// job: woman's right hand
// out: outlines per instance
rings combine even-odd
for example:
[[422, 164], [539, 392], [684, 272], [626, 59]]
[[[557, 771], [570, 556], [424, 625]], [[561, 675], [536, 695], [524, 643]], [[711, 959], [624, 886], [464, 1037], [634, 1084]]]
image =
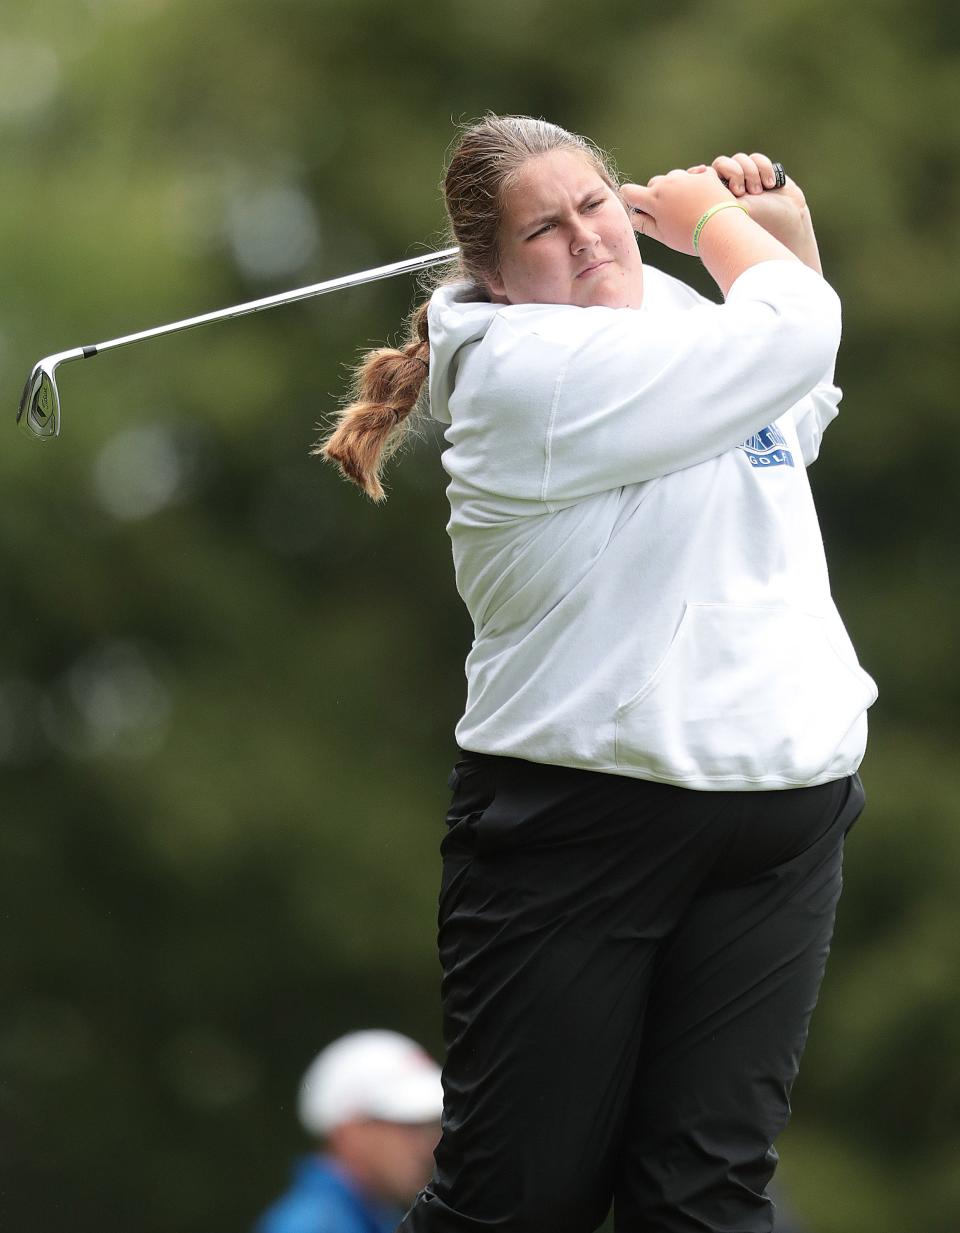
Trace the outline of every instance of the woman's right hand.
[[752, 266], [764, 261], [798, 259], [788, 247], [739, 209], [719, 211], [707, 224], [700, 237], [698, 255], [693, 246], [693, 233], [702, 215], [714, 205], [726, 203], [740, 204], [736, 196], [724, 186], [714, 168], [699, 166], [686, 171], [674, 170], [662, 176], [654, 176], [646, 187], [626, 184], [621, 191], [628, 210], [632, 211], [635, 229], [682, 253], [699, 256], [725, 297], [738, 276]]
[[646, 186], [627, 184], [622, 186], [621, 195], [631, 213], [631, 219], [635, 230], [658, 241], [679, 252], [694, 256], [693, 233], [699, 219], [711, 206], [726, 201], [735, 202], [736, 198], [722, 182], [713, 168], [703, 167], [688, 171], [677, 169], [651, 178]]
[[741, 153], [733, 156], [719, 156], [710, 164], [736, 198], [746, 207], [751, 218], [782, 243], [802, 261], [817, 272], [822, 273], [818, 249], [809, 209], [802, 191], [789, 176], [781, 188], [775, 188], [773, 164], [767, 156], [760, 154], [748, 155]]

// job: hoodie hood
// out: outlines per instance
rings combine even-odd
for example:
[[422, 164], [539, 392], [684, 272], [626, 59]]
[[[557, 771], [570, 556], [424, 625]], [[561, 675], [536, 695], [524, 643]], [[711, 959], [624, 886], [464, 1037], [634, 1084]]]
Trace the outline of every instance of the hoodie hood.
[[429, 403], [432, 417], [444, 424], [451, 424], [449, 401], [452, 394], [459, 366], [464, 356], [464, 348], [471, 347], [482, 340], [502, 305], [475, 299], [475, 289], [467, 281], [442, 286], [435, 291], [431, 299], [428, 314], [430, 350]]

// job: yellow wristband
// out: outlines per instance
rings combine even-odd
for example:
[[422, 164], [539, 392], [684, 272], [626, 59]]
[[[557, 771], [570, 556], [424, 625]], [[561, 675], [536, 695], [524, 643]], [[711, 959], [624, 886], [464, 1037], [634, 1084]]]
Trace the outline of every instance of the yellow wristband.
[[694, 252], [699, 256], [699, 241], [701, 233], [706, 223], [718, 212], [727, 208], [738, 208], [749, 216], [749, 212], [744, 205], [736, 201], [722, 201], [709, 208], [699, 219], [693, 233], [693, 244]]

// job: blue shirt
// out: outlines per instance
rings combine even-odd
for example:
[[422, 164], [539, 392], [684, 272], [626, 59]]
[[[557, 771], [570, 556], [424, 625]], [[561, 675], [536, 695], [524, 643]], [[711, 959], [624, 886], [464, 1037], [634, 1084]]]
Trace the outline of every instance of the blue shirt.
[[290, 1188], [265, 1211], [255, 1226], [254, 1233], [393, 1233], [403, 1214], [399, 1209], [380, 1203], [361, 1191], [342, 1169], [329, 1157], [310, 1156], [296, 1162]]

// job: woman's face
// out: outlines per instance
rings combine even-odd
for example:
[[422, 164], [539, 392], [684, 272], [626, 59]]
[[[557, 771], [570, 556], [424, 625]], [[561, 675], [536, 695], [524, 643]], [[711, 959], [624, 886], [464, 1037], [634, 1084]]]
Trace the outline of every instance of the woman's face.
[[621, 200], [584, 155], [562, 149], [532, 159], [523, 166], [505, 195], [500, 230], [500, 271], [487, 282], [495, 299], [513, 304], [538, 303], [640, 308], [643, 292], [643, 266], [633, 230]]

